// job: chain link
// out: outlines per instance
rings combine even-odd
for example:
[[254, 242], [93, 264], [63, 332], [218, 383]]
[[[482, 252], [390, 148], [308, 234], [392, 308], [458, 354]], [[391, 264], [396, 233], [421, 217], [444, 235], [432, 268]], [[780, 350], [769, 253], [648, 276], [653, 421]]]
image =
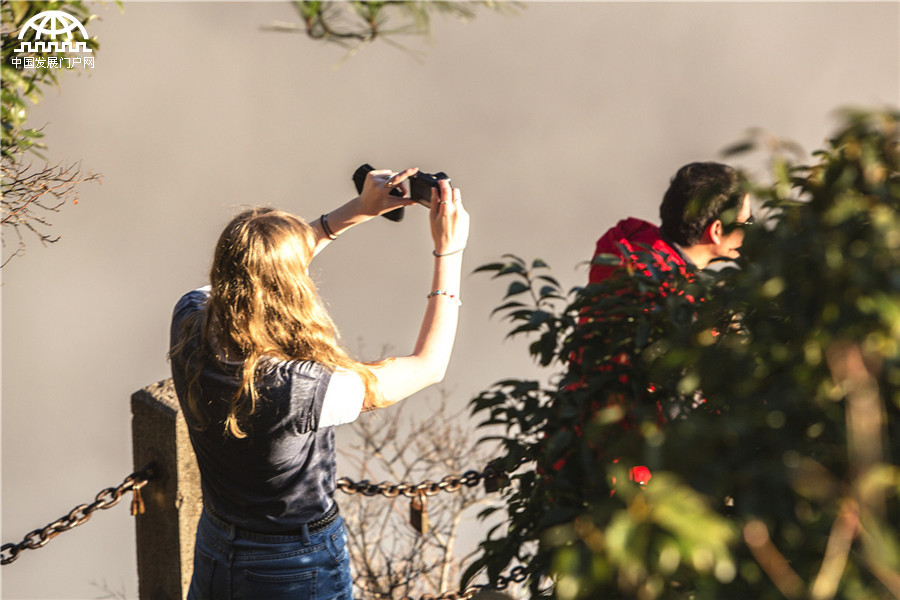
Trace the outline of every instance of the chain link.
[[[452, 592], [445, 592], [439, 595], [429, 594], [424, 594], [418, 599], [408, 596], [403, 596], [398, 600], [469, 600], [478, 593], [485, 590], [495, 590], [500, 591], [505, 590], [513, 583], [521, 583], [525, 581], [527, 577], [527, 573], [525, 567], [520, 565], [513, 568], [508, 576], [499, 575], [496, 584], [474, 584], [463, 590]], [[380, 600], [392, 600], [390, 596], [379, 595]]]
[[521, 565], [515, 567], [510, 571], [510, 575], [506, 577], [499, 575], [497, 584], [493, 586], [481, 586], [482, 588], [487, 587], [500, 590], [504, 590], [508, 587], [510, 583], [521, 583], [525, 581], [527, 577], [527, 573], [525, 567]]
[[118, 504], [124, 494], [144, 486], [153, 476], [153, 463], [126, 477], [120, 485], [114, 488], [105, 488], [98, 493], [92, 503], [78, 505], [67, 514], [41, 529], [36, 529], [26, 534], [22, 541], [17, 544], [7, 543], [0, 546], [0, 564], [7, 565], [15, 561], [23, 550], [41, 548], [60, 533], [67, 531], [88, 521], [96, 510], [110, 508]]

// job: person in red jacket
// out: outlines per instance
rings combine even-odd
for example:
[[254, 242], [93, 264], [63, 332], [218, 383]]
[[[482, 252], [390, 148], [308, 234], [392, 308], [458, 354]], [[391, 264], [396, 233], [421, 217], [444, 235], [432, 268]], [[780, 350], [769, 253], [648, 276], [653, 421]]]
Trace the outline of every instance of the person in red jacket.
[[[663, 198], [660, 208], [661, 223], [659, 227], [643, 220], [631, 217], [620, 221], [599, 238], [594, 256], [601, 254], [614, 254], [624, 258], [622, 246], [630, 253], [637, 251], [650, 252], [662, 268], [674, 268], [690, 265], [698, 269], [705, 269], [713, 260], [738, 258], [743, 239], [742, 227], [753, 223], [749, 196], [741, 188], [738, 173], [730, 166], [713, 162], [699, 162], [686, 165], [678, 170]], [[592, 265], [589, 276], [589, 283], [601, 282], [612, 274], [616, 268], [606, 265]], [[628, 260], [635, 260], [634, 255], [630, 254]]]
[[[598, 239], [594, 256], [605, 254], [616, 255], [645, 270], [635, 252], [649, 253], [660, 270], [678, 269], [684, 272], [690, 269], [704, 269], [714, 260], [738, 258], [744, 235], [743, 227], [753, 223], [749, 195], [742, 190], [737, 171], [730, 166], [713, 162], [698, 162], [683, 166], [672, 179], [660, 206], [661, 225], [657, 226], [641, 219], [629, 218], [620, 221]], [[606, 264], [593, 264], [589, 274], [589, 283], [599, 283], [613, 275], [617, 268]], [[635, 466], [630, 471], [630, 479], [641, 484], [648, 483], [652, 474], [646, 466]]]

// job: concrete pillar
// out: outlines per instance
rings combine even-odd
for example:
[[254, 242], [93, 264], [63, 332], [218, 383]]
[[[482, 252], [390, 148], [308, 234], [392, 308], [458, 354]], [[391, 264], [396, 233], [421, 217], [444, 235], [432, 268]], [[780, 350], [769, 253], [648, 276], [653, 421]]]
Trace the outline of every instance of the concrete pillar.
[[200, 516], [202, 503], [199, 472], [188, 434], [187, 426], [182, 417], [172, 381], [168, 379], [143, 388], [132, 395], [133, 460], [137, 470], [151, 462], [155, 462], [154, 477], [141, 491], [145, 506], [145, 512], [136, 516], [137, 556], [140, 600], [173, 600], [186, 598], [192, 572], [195, 530]]

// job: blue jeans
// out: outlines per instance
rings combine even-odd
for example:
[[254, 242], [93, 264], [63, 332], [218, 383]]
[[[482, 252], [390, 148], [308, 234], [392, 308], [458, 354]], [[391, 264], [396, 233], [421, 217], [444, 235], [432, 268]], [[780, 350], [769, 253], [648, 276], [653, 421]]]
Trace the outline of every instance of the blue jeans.
[[346, 531], [341, 516], [322, 530], [310, 534], [304, 526], [302, 535], [263, 535], [239, 529], [220, 520], [204, 509], [199, 522], [196, 537], [193, 574], [187, 600], [352, 600], [352, 581], [350, 575]]

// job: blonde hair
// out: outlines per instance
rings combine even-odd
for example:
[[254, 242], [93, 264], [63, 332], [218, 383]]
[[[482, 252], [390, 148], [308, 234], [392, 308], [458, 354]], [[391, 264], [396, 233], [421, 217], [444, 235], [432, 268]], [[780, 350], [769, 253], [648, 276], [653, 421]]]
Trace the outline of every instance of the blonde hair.
[[[338, 331], [322, 305], [308, 271], [316, 241], [315, 231], [305, 221], [289, 213], [269, 208], [253, 208], [240, 213], [226, 226], [217, 243], [210, 275], [211, 293], [202, 318], [201, 351], [209, 358], [241, 363], [241, 386], [231, 399], [225, 423], [225, 430], [236, 438], [247, 437], [243, 427], [247, 418], [255, 412], [259, 396], [255, 385], [257, 370], [263, 358], [315, 361], [331, 369], [343, 368], [358, 373], [364, 384], [367, 399], [378, 395], [374, 376], [368, 366], [351, 358], [338, 342]], [[192, 412], [201, 422], [205, 421], [198, 403], [199, 390], [197, 384], [203, 361], [197, 361], [192, 375], [188, 403]], [[197, 332], [197, 323], [186, 324], [186, 328]]]

